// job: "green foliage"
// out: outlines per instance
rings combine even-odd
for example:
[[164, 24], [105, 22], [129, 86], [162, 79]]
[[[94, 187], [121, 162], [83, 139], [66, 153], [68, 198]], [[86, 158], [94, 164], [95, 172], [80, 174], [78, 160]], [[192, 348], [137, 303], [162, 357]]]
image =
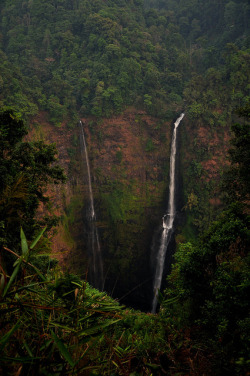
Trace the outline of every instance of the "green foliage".
[[[0, 295], [1, 326], [0, 353], [1, 364], [0, 371], [6, 374], [20, 372], [24, 375], [45, 374], [55, 374], [62, 375], [66, 373], [72, 375], [96, 373], [104, 375], [116, 374], [120, 375], [145, 372], [149, 374], [150, 370], [164, 349], [164, 342], [160, 335], [160, 326], [154, 316], [127, 310], [105, 294], [95, 290], [76, 276], [68, 274], [63, 275], [57, 271], [53, 270], [43, 274], [35, 267], [23, 258], [15, 254], [18, 258], [19, 272], [9, 278], [1, 268], [1, 273], [6, 279], [4, 293]], [[21, 229], [21, 240], [24, 252], [29, 254], [41, 238], [41, 232], [29, 248], [24, 232]], [[157, 364], [158, 369], [163, 368]]]
[[[226, 212], [213, 225], [197, 245], [193, 246], [189, 243], [180, 246], [175, 256], [175, 263], [169, 279], [170, 286], [166, 291], [166, 297], [162, 305], [162, 315], [169, 316], [176, 328], [198, 326], [192, 335], [193, 339], [204, 344], [209, 344], [210, 350], [214, 352], [215, 358], [216, 375], [225, 372], [229, 374], [235, 374], [236, 370], [235, 362], [241, 357], [248, 360], [248, 343], [243, 328], [248, 325], [247, 312], [250, 304], [246, 298], [249, 288], [249, 256], [247, 252], [247, 245], [249, 237], [249, 219], [237, 206], [233, 206]], [[229, 367], [233, 368], [229, 373]]]
[[150, 95], [146, 94], [144, 96], [144, 102], [146, 106], [148, 106], [152, 105], [152, 100], [151, 102], [152, 98]]
[[[191, 330], [190, 336], [191, 346], [203, 347], [203, 351], [213, 356], [209, 367], [215, 375], [241, 375], [246, 373], [249, 360], [249, 340], [246, 334], [249, 330], [249, 301], [247, 297], [249, 293], [249, 282], [250, 262], [248, 245], [250, 232], [249, 227], [248, 203], [246, 199], [246, 195], [249, 189], [248, 173], [249, 157], [249, 128], [247, 124], [241, 125], [237, 124], [233, 126], [234, 135], [232, 142], [233, 148], [229, 151], [232, 162], [228, 175], [232, 174], [235, 186], [234, 195], [230, 191], [231, 204], [203, 234], [195, 245], [190, 243], [180, 244], [175, 256], [175, 261], [169, 279], [169, 285], [165, 292], [165, 296], [162, 303], [161, 317], [168, 321], [179, 341], [186, 341], [185, 335], [181, 334], [181, 330]], [[189, 196], [188, 205], [195, 204], [196, 200], [194, 195]], [[238, 184], [242, 184], [242, 195], [237, 195]], [[249, 116], [248, 111], [246, 107], [239, 112]], [[241, 203], [231, 201], [240, 198]]]
[[[176, 112], [185, 104], [189, 118], [209, 128], [230, 125], [233, 107], [245, 105], [249, 98], [249, 24], [249, 6], [247, 0], [216, 2], [212, 0], [173, 1], [147, 0], [145, 11], [141, 0], [122, 1], [80, 0], [72, 1], [6, 0], [1, 3], [0, 36], [0, 105], [10, 105], [26, 120], [37, 113], [38, 109], [48, 111], [51, 120], [57, 127], [68, 117], [73, 122], [77, 113], [99, 117], [110, 116], [128, 106], [142, 107], [152, 114], [172, 120]], [[84, 367], [101, 374], [140, 372], [157, 373], [159, 369], [160, 359], [152, 355], [155, 342], [143, 326], [152, 329], [153, 319], [147, 317], [137, 318], [136, 327], [140, 337], [135, 347], [133, 335], [109, 332], [109, 342], [105, 331], [116, 318], [111, 315], [103, 316], [104, 306], [95, 307], [106, 299], [70, 276], [57, 278], [48, 274], [48, 283], [41, 283], [37, 274], [24, 274], [28, 243], [22, 234], [24, 252], [8, 275], [2, 272], [1, 285], [9, 286], [4, 296], [3, 311], [7, 313], [1, 349], [4, 353], [4, 371], [18, 374], [88, 372]], [[166, 304], [166, 312], [175, 317], [177, 311], [181, 328], [191, 323], [204, 338], [201, 348], [210, 346], [216, 357], [221, 357], [221, 363], [226, 364], [228, 357], [232, 372], [244, 373], [247, 362], [245, 349], [247, 321], [242, 312], [246, 309], [243, 294], [247, 289], [244, 215], [234, 208], [227, 212], [197, 246], [189, 244], [181, 246], [173, 273], [173, 288]], [[41, 143], [28, 144], [20, 141], [25, 134], [24, 126], [7, 114], [7, 123], [4, 119], [1, 126], [0, 197], [0, 242], [18, 248], [16, 240], [21, 223], [29, 240], [37, 230], [34, 215], [40, 201], [47, 201], [42, 192], [47, 183], [63, 180], [61, 169], [55, 168], [55, 148]], [[102, 189], [103, 208], [113, 227], [109, 257], [118, 257], [122, 269], [133, 274], [137, 267], [133, 262], [135, 238], [139, 238], [144, 216], [144, 202], [138, 202], [136, 188], [133, 184], [107, 183], [108, 190]], [[201, 155], [202, 151], [198, 151], [185, 179], [191, 178], [192, 188], [185, 186], [188, 224], [196, 222], [198, 228], [206, 227], [211, 218], [207, 204], [209, 183], [203, 191], [198, 182], [202, 174]], [[246, 127], [235, 126], [236, 143], [231, 152], [235, 169], [231, 177], [231, 189], [241, 201], [248, 200], [248, 168], [240, 162], [249, 160]], [[81, 314], [86, 327], [79, 326], [75, 315]], [[229, 369], [217, 366], [217, 373], [227, 374]], [[145, 146], [149, 153], [154, 146], [150, 138]], [[73, 282], [77, 284], [80, 293], [75, 300]], [[116, 158], [121, 167], [124, 162], [119, 151]], [[83, 302], [79, 297], [84, 296], [86, 290], [91, 297]], [[144, 354], [137, 351], [144, 345], [141, 338], [145, 338]], [[129, 368], [133, 360], [142, 366]], [[27, 330], [30, 324], [34, 328], [34, 334]], [[172, 365], [179, 363], [173, 355]], [[99, 131], [100, 143], [104, 135]], [[70, 223], [74, 211], [70, 209]], [[182, 345], [175, 340], [177, 349]], [[104, 338], [99, 332], [104, 328]], [[111, 236], [103, 229], [104, 236]], [[73, 304], [79, 304], [79, 311]], [[214, 337], [209, 337], [210, 329]]]
[[191, 105], [190, 106], [188, 110], [188, 113], [191, 119], [196, 119], [200, 117], [203, 113], [204, 109], [202, 105], [203, 104], [195, 103], [195, 102]]
[[59, 99], [56, 97], [52, 95], [48, 100], [47, 103], [47, 108], [49, 112], [50, 116], [50, 121], [56, 125], [59, 126], [66, 114], [65, 108], [61, 105]]
[[[215, 5], [212, 0], [199, 2], [199, 7], [196, 1], [177, 3], [170, 1], [147, 1], [147, 5], [158, 9], [144, 9], [141, 0], [127, 2], [111, 0], [107, 2], [95, 1], [89, 3], [85, 0], [53, 2], [46, 0], [41, 4], [36, 0], [27, 1], [16, 0], [2, 4], [1, 23], [2, 47], [0, 63], [0, 83], [3, 90], [0, 96], [0, 104], [9, 104], [25, 118], [35, 115], [39, 109], [48, 111], [52, 122], [58, 126], [73, 113], [91, 114], [98, 117], [107, 116], [120, 111], [129, 105], [144, 107], [152, 114], [165, 117], [168, 111], [179, 110], [185, 100], [191, 119], [207, 119], [211, 125], [219, 122], [210, 115], [219, 106], [231, 114], [233, 106], [243, 104], [247, 90], [245, 83], [249, 79], [248, 64], [248, 29], [249, 7], [246, 0], [241, 0], [239, 4], [228, 0]], [[197, 74], [204, 79], [199, 83], [193, 79]], [[99, 82], [103, 82], [103, 93], [98, 92]], [[221, 114], [220, 122], [226, 121]], [[226, 48], [226, 43], [232, 43]]]
[[[18, 237], [18, 229], [21, 224], [25, 227], [29, 237], [34, 235], [38, 222], [34, 218], [40, 202], [48, 203], [48, 199], [43, 195], [44, 190], [49, 183], [57, 183], [65, 181], [65, 177], [62, 169], [56, 163], [56, 149], [54, 144], [48, 145], [41, 141], [31, 143], [22, 141], [23, 136], [28, 133], [22, 121], [17, 119], [12, 111], [7, 110], [0, 113], [0, 142], [1, 146], [0, 165], [1, 180], [0, 187], [0, 220], [2, 224], [1, 233], [2, 243], [11, 247], [15, 244]], [[53, 221], [53, 217], [51, 217], [51, 225]]]
[[226, 193], [228, 201], [234, 200], [238, 200], [247, 204], [249, 202], [250, 188], [250, 166], [250, 127], [249, 122], [250, 116], [249, 109], [249, 105], [238, 110], [239, 115], [244, 117], [244, 123], [242, 124], [237, 123], [232, 126], [233, 137], [231, 141], [232, 148], [229, 151], [231, 162], [231, 166], [226, 172], [224, 176], [224, 187], [227, 191]]

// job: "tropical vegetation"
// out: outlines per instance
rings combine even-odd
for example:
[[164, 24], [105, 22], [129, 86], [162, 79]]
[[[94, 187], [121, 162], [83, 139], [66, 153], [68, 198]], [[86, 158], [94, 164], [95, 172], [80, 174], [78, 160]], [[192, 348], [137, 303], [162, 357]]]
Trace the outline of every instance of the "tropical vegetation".
[[[4, 375], [190, 375], [247, 376], [249, 371], [249, 180], [250, 152], [249, 117], [249, 20], [250, 8], [247, 0], [215, 2], [211, 0], [168, 1], [156, 0], [91, 0], [3, 0], [0, 5], [0, 274], [0, 372]], [[37, 119], [43, 115], [59, 134], [65, 123], [72, 136], [69, 163], [73, 172], [76, 167], [77, 141], [75, 127], [80, 118], [88, 118], [89, 131], [100, 146], [105, 138], [101, 127], [103, 119], [117, 116], [132, 107], [138, 110], [135, 120], [145, 153], [151, 156], [159, 142], [167, 142], [161, 128], [185, 108], [187, 125], [182, 132], [180, 158], [182, 217], [177, 229], [178, 237], [172, 269], [167, 278], [165, 290], [159, 294], [159, 310], [157, 314], [142, 312], [121, 305], [119, 301], [93, 288], [81, 274], [63, 271], [50, 253], [55, 224], [74, 225], [76, 211], [83, 211], [78, 199], [72, 200], [65, 219], [56, 217], [49, 196], [50, 186], [57, 184], [61, 190], [66, 177], [57, 157], [56, 144], [28, 139], [28, 134], [38, 126]], [[142, 227], [147, 230], [142, 200], [138, 199], [138, 182], [127, 181], [124, 150], [120, 146], [115, 155], [116, 163], [108, 179], [99, 165], [95, 172], [95, 182], [99, 183], [97, 196], [102, 217], [102, 233], [107, 245], [106, 257], [114, 260], [110, 268], [110, 284], [117, 283], [115, 271], [119, 270], [124, 289], [131, 284], [130, 276], [139, 270], [139, 256], [147, 257], [145, 250], [139, 243]], [[190, 140], [190, 131], [203, 128], [209, 141], [215, 136], [222, 139], [226, 132], [232, 136], [228, 154], [221, 162], [225, 169], [216, 180], [204, 174], [204, 165], [214, 151], [207, 145], [200, 147], [198, 139]], [[209, 204], [210, 194], [217, 190], [219, 205], [215, 208]], [[168, 174], [166, 169], [164, 179], [150, 177], [156, 191]], [[155, 128], [150, 128], [142, 114], [148, 114], [155, 119]], [[142, 139], [143, 129], [149, 127], [149, 137]]]

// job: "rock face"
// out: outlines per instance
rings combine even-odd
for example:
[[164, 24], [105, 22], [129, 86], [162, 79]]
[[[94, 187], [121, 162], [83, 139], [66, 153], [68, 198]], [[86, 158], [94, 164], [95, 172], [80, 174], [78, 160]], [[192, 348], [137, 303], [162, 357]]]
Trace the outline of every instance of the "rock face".
[[104, 120], [98, 124], [85, 120], [85, 130], [89, 152], [95, 200], [95, 205], [102, 249], [104, 255], [106, 276], [105, 288], [117, 297], [122, 298], [122, 302], [130, 303], [135, 307], [147, 309], [150, 299], [152, 280], [152, 271], [150, 267], [150, 247], [154, 230], [159, 219], [159, 213], [166, 203], [167, 199], [165, 195], [168, 184], [169, 144], [171, 136], [171, 123], [161, 123], [156, 119], [148, 116], [143, 112], [139, 113], [128, 109], [124, 114], [113, 118]]
[[[153, 272], [150, 265], [151, 249], [153, 235], [159, 224], [168, 202], [169, 168], [170, 146], [173, 122], [167, 122], [148, 116], [145, 112], [128, 109], [122, 114], [108, 119], [82, 119], [89, 158], [96, 216], [96, 221], [104, 262], [105, 290], [125, 303], [149, 311], [152, 298], [152, 286]], [[30, 137], [35, 138], [41, 137], [50, 142], [56, 142], [59, 161], [68, 176], [66, 185], [49, 189], [48, 193], [52, 198], [54, 212], [60, 216], [60, 224], [52, 243], [53, 253], [65, 270], [76, 272], [84, 276], [88, 273], [88, 230], [87, 211], [89, 203], [89, 195], [86, 162], [81, 154], [79, 141], [80, 131], [77, 125], [70, 130], [65, 123], [59, 128], [51, 126], [46, 120], [45, 114], [41, 114], [36, 121], [41, 126], [33, 128]], [[179, 202], [177, 206], [182, 214], [180, 224], [186, 228], [182, 209], [186, 207], [186, 216], [196, 221], [204, 210], [202, 206], [217, 207], [220, 203], [216, 193], [216, 184], [207, 189], [211, 181], [217, 182], [219, 171], [225, 160], [225, 152], [228, 142], [227, 132], [222, 133], [189, 123], [185, 118], [180, 128], [180, 145], [179, 178], [184, 183], [179, 185]], [[188, 240], [190, 229], [178, 229], [179, 235], [183, 241]], [[202, 196], [206, 197], [206, 205], [204, 204]]]

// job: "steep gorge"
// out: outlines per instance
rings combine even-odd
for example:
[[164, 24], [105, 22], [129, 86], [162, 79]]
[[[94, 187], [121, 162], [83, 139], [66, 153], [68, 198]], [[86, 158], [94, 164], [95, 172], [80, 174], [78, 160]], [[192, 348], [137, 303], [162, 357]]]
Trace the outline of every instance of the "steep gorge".
[[[90, 162], [92, 184], [96, 214], [96, 223], [100, 236], [100, 242], [104, 259], [104, 274], [105, 282], [104, 289], [125, 303], [144, 310], [150, 310], [150, 302], [152, 298], [152, 286], [153, 272], [150, 266], [150, 247], [155, 229], [159, 224], [159, 219], [166, 207], [168, 190], [170, 142], [173, 122], [166, 122], [148, 115], [143, 111], [137, 111], [133, 108], [129, 108], [122, 114], [108, 119], [82, 118]], [[65, 123], [59, 128], [50, 125], [44, 113], [35, 120], [40, 124], [40, 128], [33, 128], [32, 137], [42, 137], [57, 144], [60, 164], [64, 167], [68, 177], [66, 185], [49, 192], [54, 201], [53, 210], [61, 217], [57, 233], [53, 239], [53, 253], [64, 269], [84, 275], [88, 274], [88, 254], [87, 239], [88, 228], [86, 216], [88, 200], [88, 180], [86, 167], [80, 157], [79, 127], [69, 128]], [[186, 119], [182, 125], [179, 142], [180, 153], [178, 174], [180, 182], [179, 186], [177, 242], [190, 239], [209, 214], [207, 221], [212, 220], [214, 211], [220, 203], [217, 193], [220, 171], [225, 162], [225, 152], [228, 142], [228, 129], [213, 129]]]

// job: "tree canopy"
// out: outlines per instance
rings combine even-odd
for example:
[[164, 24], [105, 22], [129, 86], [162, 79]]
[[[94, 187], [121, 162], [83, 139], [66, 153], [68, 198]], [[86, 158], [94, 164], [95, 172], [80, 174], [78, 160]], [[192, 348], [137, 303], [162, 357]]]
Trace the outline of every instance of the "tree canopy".
[[[195, 119], [199, 116], [212, 125], [216, 124], [223, 125], [235, 106], [244, 105], [249, 92], [245, 84], [249, 79], [248, 61], [249, 57], [249, 5], [246, 0], [242, 0], [238, 3], [228, 0], [217, 4], [212, 0], [204, 1], [198, 0], [186, 2], [160, 1], [145, 1], [145, 7], [142, 1], [90, 1], [82, 0], [71, 2], [38, 1], [4, 0], [1, 7], [0, 29], [1, 33], [0, 46], [0, 81], [3, 93], [0, 97], [0, 104], [10, 105], [25, 118], [33, 116], [40, 110], [48, 111], [52, 122], [58, 126], [66, 119], [72, 123], [77, 120], [77, 114], [94, 115], [98, 117], [107, 116], [119, 112], [127, 106], [135, 105], [157, 116], [167, 117], [170, 111], [177, 111], [186, 105], [189, 117]], [[144, 102], [145, 96], [151, 96], [150, 104]]]

